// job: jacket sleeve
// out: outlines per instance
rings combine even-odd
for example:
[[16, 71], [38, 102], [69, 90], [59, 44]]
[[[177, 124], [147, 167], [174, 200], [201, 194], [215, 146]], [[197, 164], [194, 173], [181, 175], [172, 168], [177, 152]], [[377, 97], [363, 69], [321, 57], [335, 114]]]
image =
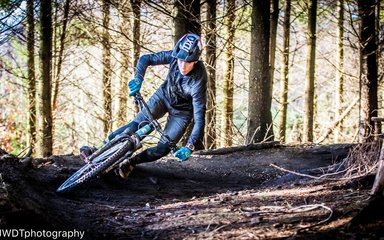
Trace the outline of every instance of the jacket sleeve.
[[194, 125], [190, 136], [187, 143], [190, 144], [195, 145], [196, 142], [203, 137], [205, 125], [206, 102], [206, 89], [207, 75], [204, 67], [203, 69], [203, 73], [201, 74], [200, 79], [197, 80], [198, 84], [195, 85], [193, 89], [192, 99], [193, 109], [193, 113]]
[[136, 72], [135, 77], [143, 81], [146, 70], [148, 66], [159, 65], [165, 64], [169, 64], [173, 58], [171, 54], [172, 50], [170, 51], [164, 51], [152, 54], [146, 54], [141, 56], [138, 61], [136, 68]]

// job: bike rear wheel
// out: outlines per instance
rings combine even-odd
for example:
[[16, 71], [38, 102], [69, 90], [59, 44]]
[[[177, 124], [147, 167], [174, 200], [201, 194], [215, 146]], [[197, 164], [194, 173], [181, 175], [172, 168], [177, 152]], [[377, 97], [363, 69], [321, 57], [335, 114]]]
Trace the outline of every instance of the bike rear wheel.
[[103, 172], [111, 166], [118, 160], [124, 156], [128, 151], [132, 150], [133, 145], [129, 139], [123, 140], [125, 141], [118, 142], [111, 146], [109, 146], [105, 150], [101, 149], [102, 153], [90, 162], [85, 165], [77, 171], [64, 182], [55, 192], [61, 193], [66, 192], [87, 181], [93, 177]]

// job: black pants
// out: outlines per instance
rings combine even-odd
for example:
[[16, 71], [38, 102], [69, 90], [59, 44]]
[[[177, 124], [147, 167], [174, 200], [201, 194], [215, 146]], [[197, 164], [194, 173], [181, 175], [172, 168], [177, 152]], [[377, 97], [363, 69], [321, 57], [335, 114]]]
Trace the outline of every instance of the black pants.
[[[157, 91], [148, 101], [148, 105], [152, 115], [155, 119], [159, 119], [168, 113], [167, 120], [164, 130], [165, 134], [175, 143], [179, 142], [192, 118], [193, 113], [189, 111], [185, 111], [174, 109], [165, 98], [161, 92]], [[171, 150], [169, 145], [164, 137], [161, 137], [158, 143], [155, 147], [149, 148], [138, 154], [131, 159], [132, 164], [137, 164], [145, 162], [149, 162], [157, 160], [164, 156], [166, 156]], [[132, 132], [136, 132], [141, 125], [148, 121], [147, 116], [144, 110], [139, 112], [132, 122], [126, 125], [119, 128], [109, 135], [108, 138], [110, 140], [127, 129]]]

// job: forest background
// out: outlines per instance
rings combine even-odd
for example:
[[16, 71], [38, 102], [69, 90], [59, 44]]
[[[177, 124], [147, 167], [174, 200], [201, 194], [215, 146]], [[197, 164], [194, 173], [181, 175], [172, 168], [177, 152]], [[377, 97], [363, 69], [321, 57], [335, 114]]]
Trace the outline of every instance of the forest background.
[[[205, 50], [202, 57], [210, 73], [214, 70], [214, 100], [208, 107], [206, 135], [211, 135], [214, 128], [213, 142], [205, 137], [206, 148], [215, 148], [247, 144], [253, 142], [280, 140], [287, 143], [304, 143], [359, 142], [363, 134], [361, 126], [370, 115], [382, 116], [383, 90], [381, 84], [383, 76], [383, 8], [379, 1], [333, 1], [327, 0], [311, 1], [200, 1], [112, 1], [82, 0], [32, 1], [1, 0], [0, 9], [0, 147], [8, 152], [17, 154], [39, 142], [39, 131], [46, 129], [43, 122], [51, 121], [52, 151], [41, 151], [39, 155], [78, 153], [79, 146], [100, 144], [107, 134], [133, 118], [135, 111], [132, 99], [127, 97], [126, 83], [133, 77], [135, 65], [140, 54], [171, 50], [183, 31], [176, 27], [180, 12], [184, 12], [183, 19], [199, 24]], [[258, 25], [262, 29], [268, 26], [269, 47], [266, 58], [269, 62], [268, 68], [259, 66], [262, 71], [270, 73], [267, 79], [266, 99], [271, 98], [268, 111], [252, 102], [250, 83], [255, 75], [252, 57], [256, 56], [253, 44], [260, 42], [254, 32]], [[366, 5], [374, 15], [374, 34], [376, 66], [361, 64], [367, 54], [364, 49], [372, 35], [365, 39], [362, 35], [362, 18]], [[376, 68], [375, 82], [379, 84], [376, 90], [376, 107], [368, 115], [364, 115], [364, 77], [371, 66]], [[167, 65], [148, 68], [142, 91], [147, 99], [164, 80], [167, 73]], [[44, 101], [43, 87], [45, 69], [42, 62], [48, 47], [51, 51], [49, 73], [49, 107], [40, 103]], [[252, 107], [260, 109], [259, 115], [271, 115], [271, 126], [251, 126], [253, 117], [250, 112]], [[51, 24], [49, 45], [44, 45], [44, 26], [47, 21]], [[312, 103], [308, 99], [307, 83], [312, 71], [313, 75]], [[207, 53], [212, 45], [212, 35], [214, 35], [215, 64], [208, 59]], [[262, 25], [258, 20], [265, 5], [264, 19], [268, 18], [268, 25]], [[47, 108], [53, 119], [41, 118]], [[36, 116], [35, 128], [31, 128], [31, 114]], [[31, 84], [35, 86], [36, 94], [31, 97]], [[264, 137], [253, 139], [258, 130]], [[308, 129], [308, 120], [312, 117], [313, 125]], [[31, 68], [33, 73], [36, 82], [31, 82]], [[309, 63], [311, 58], [314, 64], [312, 68]], [[314, 109], [308, 112], [308, 104]], [[32, 48], [28, 40], [33, 39]], [[215, 9], [212, 16], [212, 2]]]

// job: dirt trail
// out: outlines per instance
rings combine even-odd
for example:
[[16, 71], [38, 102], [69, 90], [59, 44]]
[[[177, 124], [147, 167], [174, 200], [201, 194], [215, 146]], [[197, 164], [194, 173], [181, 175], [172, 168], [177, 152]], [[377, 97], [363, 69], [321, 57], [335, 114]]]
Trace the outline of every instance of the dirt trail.
[[[343, 238], [350, 235], [355, 237], [364, 234], [364, 230], [344, 231], [345, 223], [363, 207], [368, 196], [369, 182], [365, 185], [361, 183], [347, 185], [333, 182], [315, 182], [289, 175], [271, 166], [270, 163], [295, 171], [304, 171], [330, 165], [346, 156], [351, 145], [330, 145], [328, 146], [278, 146], [265, 149], [235, 152], [230, 154], [194, 155], [191, 160], [181, 163], [169, 158], [138, 166], [128, 180], [122, 180], [112, 174], [96, 179], [68, 194], [62, 195], [55, 193], [55, 189], [68, 177], [83, 164], [76, 155], [54, 156], [48, 159], [34, 159], [32, 167], [30, 162], [20, 163], [20, 159], [3, 156], [0, 161], [1, 186], [0, 195], [0, 228], [24, 228], [62, 230], [86, 230], [85, 239], [91, 239], [260, 239], [303, 238], [331, 239], [336, 236]], [[380, 221], [372, 226], [370, 236], [374, 237], [383, 236], [383, 225]], [[293, 206], [315, 207], [309, 211], [298, 212], [292, 211]], [[329, 209], [333, 210], [331, 219], [317, 227], [304, 228], [320, 222], [330, 215]]]

